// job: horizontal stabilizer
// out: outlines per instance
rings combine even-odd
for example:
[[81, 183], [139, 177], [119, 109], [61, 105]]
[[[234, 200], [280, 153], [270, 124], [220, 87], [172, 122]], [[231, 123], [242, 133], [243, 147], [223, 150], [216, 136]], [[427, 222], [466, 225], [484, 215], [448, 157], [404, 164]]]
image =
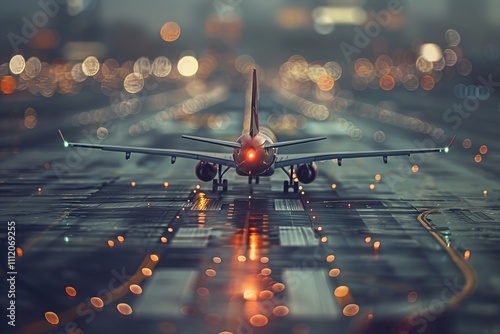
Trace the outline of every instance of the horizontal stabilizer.
[[222, 146], [233, 148], [241, 148], [241, 144], [236, 142], [227, 141], [209, 138], [200, 137], [187, 135], [182, 135], [182, 138], [198, 141], [217, 145]]
[[311, 137], [313, 138], [309, 138], [294, 140], [279, 142], [270, 144], [266, 144], [265, 148], [276, 148], [280, 147], [289, 146], [306, 143], [311, 142], [318, 141], [326, 139], [326, 137]]

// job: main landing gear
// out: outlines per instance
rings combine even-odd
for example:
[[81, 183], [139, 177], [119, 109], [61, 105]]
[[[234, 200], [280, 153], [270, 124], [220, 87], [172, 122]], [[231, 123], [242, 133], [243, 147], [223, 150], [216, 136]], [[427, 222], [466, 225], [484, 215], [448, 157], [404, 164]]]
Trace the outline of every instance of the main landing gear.
[[293, 177], [294, 171], [294, 166], [291, 166], [290, 168], [290, 172], [287, 172], [283, 167], [282, 170], [289, 176], [289, 180], [285, 180], [283, 183], [283, 191], [284, 193], [288, 193], [290, 189], [293, 189], [294, 194], [299, 192], [299, 182], [294, 181]]
[[218, 172], [218, 178], [213, 180], [212, 185], [212, 191], [216, 193], [219, 189], [219, 187], [222, 187], [222, 192], [227, 192], [228, 188], [228, 180], [222, 178], [225, 173], [230, 169], [230, 167], [226, 167], [226, 168], [223, 172], [222, 170], [222, 165], [219, 165]]

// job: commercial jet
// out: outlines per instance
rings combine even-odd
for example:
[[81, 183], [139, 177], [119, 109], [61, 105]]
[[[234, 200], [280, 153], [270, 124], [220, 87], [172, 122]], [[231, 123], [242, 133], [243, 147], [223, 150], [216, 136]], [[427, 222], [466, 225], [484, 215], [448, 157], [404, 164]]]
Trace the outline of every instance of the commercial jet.
[[222, 177], [233, 167], [238, 175], [248, 177], [248, 183], [259, 183], [259, 177], [273, 175], [276, 169], [282, 169], [289, 179], [283, 182], [283, 190], [286, 194], [291, 189], [297, 193], [299, 189], [299, 182], [307, 184], [315, 180], [317, 173], [316, 161], [336, 160], [340, 167], [344, 159], [374, 157], [381, 157], [386, 164], [389, 156], [409, 156], [413, 154], [439, 152], [448, 152], [454, 141], [454, 136], [448, 146], [439, 148], [354, 152], [312, 153], [278, 155], [278, 148], [297, 145], [326, 139], [326, 137], [316, 137], [280, 142], [273, 142], [270, 137], [259, 130], [257, 79], [256, 72], [254, 68], [251, 89], [251, 112], [249, 132], [239, 137], [236, 142], [185, 135], [181, 136], [186, 139], [232, 148], [232, 154], [225, 154], [200, 151], [106, 145], [71, 142], [66, 141], [61, 131], [59, 132], [65, 146], [89, 148], [110, 151], [123, 152], [127, 161], [133, 153], [149, 154], [171, 157], [171, 164], [175, 163], [177, 157], [198, 160], [195, 170], [195, 174], [201, 181], [208, 182], [212, 181], [212, 189], [215, 193], [221, 188], [224, 193], [228, 188], [228, 181]]

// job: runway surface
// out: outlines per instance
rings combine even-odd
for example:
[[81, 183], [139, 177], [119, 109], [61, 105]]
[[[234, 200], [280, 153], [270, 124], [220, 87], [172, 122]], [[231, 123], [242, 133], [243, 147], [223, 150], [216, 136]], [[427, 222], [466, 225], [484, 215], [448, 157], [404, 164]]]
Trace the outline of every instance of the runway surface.
[[[1, 214], [4, 221], [15, 221], [17, 255], [15, 260], [17, 333], [361, 333], [499, 333], [500, 269], [496, 263], [499, 252], [499, 143], [491, 138], [497, 132], [498, 112], [492, 111], [479, 118], [474, 115], [458, 132], [458, 138], [450, 153], [390, 159], [387, 165], [380, 159], [345, 160], [342, 167], [331, 161], [318, 163], [319, 175], [315, 182], [304, 186], [298, 194], [282, 192], [282, 182], [288, 177], [280, 171], [256, 185], [228, 171], [229, 192], [212, 192], [210, 183], [199, 183], [194, 174], [194, 161], [180, 159], [172, 166], [169, 158], [134, 155], [127, 162], [121, 154], [63, 148], [56, 129], [62, 128], [71, 141], [88, 140], [87, 132], [95, 139], [96, 125], [74, 127], [75, 112], [59, 112], [39, 125], [35, 133], [25, 132], [17, 152], [4, 150], [1, 175]], [[398, 125], [365, 109], [378, 101], [368, 94], [355, 99], [352, 106], [320, 123], [309, 119], [304, 129], [277, 133], [279, 140], [326, 135], [328, 140], [293, 148], [308, 152], [411, 148], [430, 140], [443, 147], [455, 132], [445, 127], [439, 141], [406, 126]], [[215, 101], [213, 106], [200, 111], [199, 115], [224, 114], [227, 128], [216, 130], [193, 126], [189, 121], [167, 121], [134, 136], [128, 136], [130, 125], [142, 124], [159, 112], [151, 107], [128, 117], [111, 119], [106, 144], [177, 148], [192, 148], [192, 142], [179, 139], [181, 134], [194, 134], [232, 140], [238, 137], [243, 121], [244, 96], [234, 92]], [[261, 120], [280, 113], [297, 114], [282, 105], [276, 91], [261, 95]], [[436, 104], [436, 115], [426, 114], [424, 121], [437, 125], [451, 98]], [[489, 146], [480, 163], [473, 161], [481, 144]], [[417, 107], [423, 96], [411, 94], [405, 103]], [[7, 227], [2, 228], [2, 250], [7, 249]], [[378, 130], [385, 134], [382, 143], [373, 139]], [[474, 143], [468, 150], [462, 144], [467, 137]], [[213, 149], [211, 145], [199, 144], [196, 149]], [[404, 115], [413, 113], [404, 107], [397, 111]], [[485, 104], [484, 111], [496, 107], [492, 104]], [[409, 96], [395, 96], [402, 101]]]

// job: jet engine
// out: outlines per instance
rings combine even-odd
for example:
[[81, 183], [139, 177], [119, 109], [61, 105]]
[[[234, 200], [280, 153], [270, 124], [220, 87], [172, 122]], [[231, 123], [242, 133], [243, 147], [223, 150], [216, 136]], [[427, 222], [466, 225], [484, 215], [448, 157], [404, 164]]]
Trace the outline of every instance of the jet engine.
[[312, 163], [310, 164], [302, 164], [297, 167], [296, 171], [296, 175], [299, 181], [303, 183], [308, 184], [314, 181], [317, 175], [317, 168], [316, 164]]
[[200, 161], [196, 166], [195, 169], [195, 173], [198, 179], [202, 181], [207, 182], [212, 180], [216, 177], [218, 169], [217, 170], [217, 165], [207, 162]]

